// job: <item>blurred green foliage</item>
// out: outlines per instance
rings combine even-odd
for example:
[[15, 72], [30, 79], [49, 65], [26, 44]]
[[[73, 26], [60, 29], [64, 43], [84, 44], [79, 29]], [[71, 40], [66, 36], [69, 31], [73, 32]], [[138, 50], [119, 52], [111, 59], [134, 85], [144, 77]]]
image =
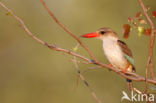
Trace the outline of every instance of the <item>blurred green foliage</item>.
[[[41, 45], [27, 35], [27, 33], [23, 30], [18, 22], [1, 7], [0, 8], [0, 77], [0, 103], [97, 103], [92, 97], [89, 91], [80, 79], [79, 87], [75, 89], [77, 73], [73, 64], [70, 59], [74, 57], [51, 50]], [[63, 24], [64, 24], [74, 33], [79, 36], [85, 33], [92, 32], [102, 27], [110, 27], [116, 31], [122, 39], [122, 25], [126, 23], [129, 16], [135, 16], [136, 13], [141, 10], [137, 0], [45, 0], [49, 7]], [[53, 42], [64, 48], [71, 49], [77, 45], [76, 41], [58, 26], [51, 18], [38, 0], [0, 0], [9, 8], [14, 11], [15, 14], [22, 18], [25, 23], [34, 35], [38, 37], [42, 40], [52, 44]], [[125, 79], [106, 69], [99, 69], [97, 70], [91, 70], [84, 74], [87, 80], [98, 96], [103, 102], [112, 103], [121, 103], [122, 91], [127, 89]], [[130, 37], [126, 42], [132, 50], [134, 56], [137, 73], [141, 75], [145, 75], [145, 69], [148, 53], [149, 37], [147, 36], [138, 37], [137, 31], [133, 30], [131, 33]], [[103, 54], [101, 41], [94, 39], [81, 39], [94, 53], [99, 60], [107, 64], [108, 62]], [[149, 12], [156, 9], [156, 0], [145, 0], [145, 5], [149, 5], [151, 8]], [[134, 82], [134, 86], [142, 90], [144, 89], [144, 83], [138, 83]], [[89, 55], [80, 47], [77, 52], [85, 56]], [[94, 65], [87, 65], [81, 64], [79, 65], [82, 70], [86, 68], [96, 66]]]

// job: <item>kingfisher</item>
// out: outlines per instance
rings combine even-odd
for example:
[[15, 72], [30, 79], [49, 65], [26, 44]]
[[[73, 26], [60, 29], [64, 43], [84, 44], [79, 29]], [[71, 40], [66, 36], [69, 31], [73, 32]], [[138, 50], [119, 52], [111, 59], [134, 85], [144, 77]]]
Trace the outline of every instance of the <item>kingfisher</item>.
[[[99, 39], [103, 41], [103, 50], [106, 57], [110, 63], [109, 65], [113, 67], [121, 70], [126, 74], [127, 70], [129, 72], [135, 72], [134, 61], [133, 56], [131, 51], [128, 47], [124, 42], [120, 40], [116, 32], [113, 30], [109, 28], [105, 27], [106, 28], [101, 28], [95, 32], [82, 35], [82, 37], [87, 38], [95, 38]], [[127, 79], [127, 82], [132, 82], [131, 80]]]

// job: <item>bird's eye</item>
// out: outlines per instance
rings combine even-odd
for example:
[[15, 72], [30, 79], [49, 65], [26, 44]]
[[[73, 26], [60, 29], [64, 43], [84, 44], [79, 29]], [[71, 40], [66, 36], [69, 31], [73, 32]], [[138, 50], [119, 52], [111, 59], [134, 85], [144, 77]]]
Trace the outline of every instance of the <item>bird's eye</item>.
[[106, 33], [103, 31], [100, 32], [102, 35]]

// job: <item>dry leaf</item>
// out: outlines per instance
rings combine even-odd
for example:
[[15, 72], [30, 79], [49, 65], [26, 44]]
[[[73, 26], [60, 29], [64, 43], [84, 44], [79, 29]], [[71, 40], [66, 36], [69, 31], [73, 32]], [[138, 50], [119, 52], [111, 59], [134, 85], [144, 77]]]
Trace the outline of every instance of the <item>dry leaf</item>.
[[133, 18], [129, 17], [128, 18], [128, 22], [132, 23], [133, 22]]
[[150, 6], [146, 6], [146, 7], [147, 12], [150, 8]]
[[138, 22], [141, 24], [147, 24], [147, 22], [143, 19], [138, 19]]
[[131, 26], [128, 24], [124, 24], [123, 27], [123, 37], [126, 39], [129, 37], [130, 33]]
[[141, 16], [141, 12], [137, 12], [135, 18], [137, 18], [137, 19]]
[[146, 28], [148, 29], [144, 29], [144, 35], [150, 36], [151, 34], [151, 28]]
[[153, 17], [156, 17], [156, 11], [153, 11], [152, 14]]

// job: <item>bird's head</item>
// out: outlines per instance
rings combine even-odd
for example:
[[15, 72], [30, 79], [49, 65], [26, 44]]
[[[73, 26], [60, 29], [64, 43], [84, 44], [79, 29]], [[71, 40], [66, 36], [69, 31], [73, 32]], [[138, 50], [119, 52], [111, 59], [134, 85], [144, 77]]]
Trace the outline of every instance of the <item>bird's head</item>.
[[95, 32], [82, 35], [82, 37], [87, 38], [97, 38], [103, 40], [109, 39], [113, 40], [117, 40], [118, 38], [118, 36], [112, 29], [108, 28], [102, 28], [100, 29]]

